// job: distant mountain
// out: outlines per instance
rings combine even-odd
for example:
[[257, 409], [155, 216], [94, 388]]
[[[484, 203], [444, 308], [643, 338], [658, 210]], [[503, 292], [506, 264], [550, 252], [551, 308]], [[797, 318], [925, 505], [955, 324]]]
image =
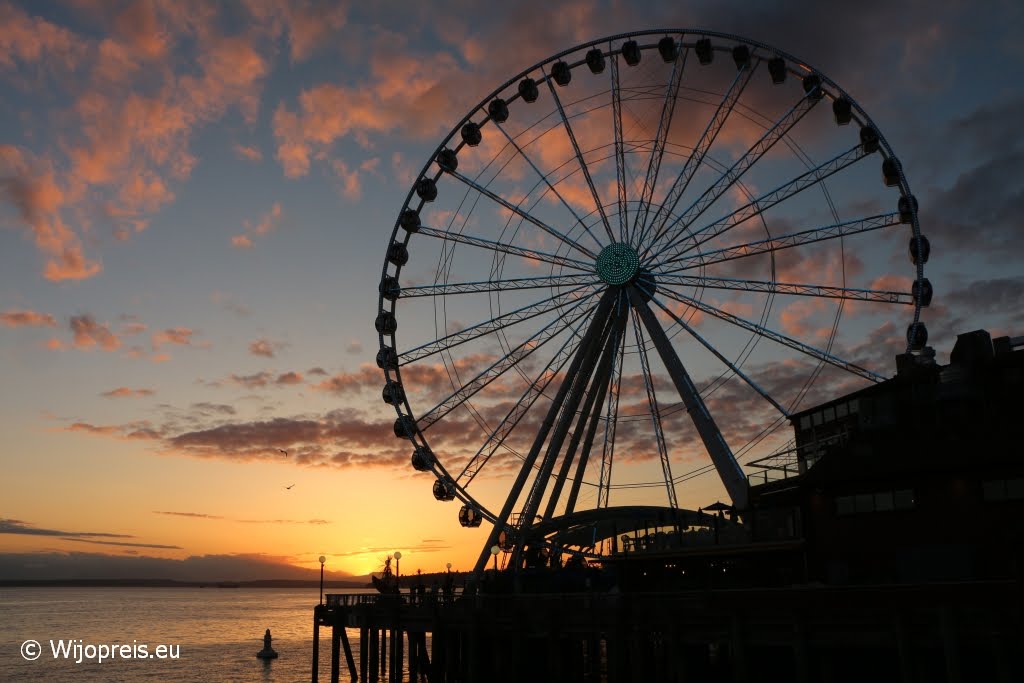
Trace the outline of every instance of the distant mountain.
[[[180, 560], [140, 556], [119, 556], [94, 553], [0, 553], [0, 584], [7, 585], [44, 582], [61, 582], [109, 582], [103, 585], [213, 585], [226, 582], [250, 585], [271, 582], [306, 586], [319, 585], [320, 571], [291, 565], [279, 558], [260, 555], [217, 555], [195, 556]], [[325, 571], [325, 586], [365, 586], [369, 581], [369, 577], [357, 577], [341, 572]]]

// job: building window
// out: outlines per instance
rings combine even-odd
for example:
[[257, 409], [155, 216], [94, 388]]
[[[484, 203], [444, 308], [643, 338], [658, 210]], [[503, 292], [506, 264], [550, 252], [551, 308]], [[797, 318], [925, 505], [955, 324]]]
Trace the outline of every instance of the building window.
[[1017, 478], [1013, 479], [1007, 479], [991, 480], [982, 482], [982, 492], [984, 500], [989, 501], [1019, 500], [1024, 499], [1024, 478]]
[[877, 492], [835, 497], [837, 515], [846, 515], [877, 512], [885, 512], [914, 509], [915, 503], [913, 491], [909, 489]]
[[905, 510], [914, 508], [915, 504], [914, 494], [913, 491], [908, 489], [909, 490], [896, 490], [894, 493], [894, 507], [898, 510]]

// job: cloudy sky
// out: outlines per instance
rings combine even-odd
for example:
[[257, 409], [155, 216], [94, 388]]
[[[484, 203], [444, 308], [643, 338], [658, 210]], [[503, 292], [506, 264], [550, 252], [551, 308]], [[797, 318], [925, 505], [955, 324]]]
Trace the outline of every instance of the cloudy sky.
[[[401, 550], [413, 568], [470, 567], [487, 531], [459, 528], [455, 505], [433, 501], [430, 475], [411, 470], [408, 444], [393, 436], [394, 410], [380, 401], [381, 373], [374, 362], [379, 281], [392, 228], [418, 174], [442, 139], [490, 92], [529, 66], [579, 43], [628, 30], [705, 28], [777, 46], [823, 72], [861, 104], [897, 154], [920, 206], [921, 228], [933, 246], [927, 271], [936, 299], [922, 314], [941, 359], [959, 333], [985, 326], [995, 335], [1024, 333], [1023, 137], [1023, 10], [1016, 2], [954, 3], [525, 2], [477, 7], [476, 3], [169, 2], [0, 2], [0, 371], [0, 427], [5, 435], [0, 464], [0, 567], [28, 566], [41, 575], [77, 556], [94, 571], [107, 557], [177, 559], [229, 556], [315, 568], [322, 553], [335, 570], [361, 574], [375, 569], [388, 551]], [[850, 316], [840, 347], [888, 375], [908, 318], [906, 308]], [[903, 234], [852, 246], [844, 266], [876, 289], [906, 289], [912, 275]], [[812, 341], [828, 313], [797, 301], [777, 312], [779, 328]], [[454, 413], [441, 437], [466, 439], [451, 447], [457, 460], [480, 444]], [[438, 366], [424, 362], [407, 375], [424, 385], [420, 399], [437, 401]], [[713, 478], [679, 497], [693, 509], [722, 495]], [[433, 340], [438, 319], [424, 309], [401, 322]], [[721, 421], [733, 425], [740, 400], [724, 389], [717, 402]], [[846, 205], [874, 206], [852, 182], [835, 190]], [[498, 468], [483, 488], [496, 496], [509, 485], [509, 469]], [[446, 324], [472, 325], [479, 310], [468, 308], [448, 316]], [[748, 366], [770, 384], [771, 351]], [[410, 275], [429, 282], [429, 259], [410, 262]], [[710, 77], [705, 91], [719, 97], [728, 85]], [[822, 397], [846, 387], [841, 378], [821, 386]], [[807, 145], [837, 133], [811, 127]], [[460, 214], [439, 200], [433, 219]], [[730, 143], [740, 151], [749, 142], [739, 128]], [[721, 309], [744, 312], [741, 303], [721, 298]], [[582, 86], [584, 66], [564, 92]], [[631, 111], [639, 126], [644, 117], [638, 100]], [[754, 195], [770, 189], [766, 181], [752, 184]], [[680, 470], [700, 463], [687, 454]], [[594, 130], [580, 126], [582, 145]]]

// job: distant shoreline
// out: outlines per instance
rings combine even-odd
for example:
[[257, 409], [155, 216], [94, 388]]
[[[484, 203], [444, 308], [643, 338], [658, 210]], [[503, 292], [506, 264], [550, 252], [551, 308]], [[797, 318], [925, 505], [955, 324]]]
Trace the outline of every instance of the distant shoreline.
[[[32, 580], [18, 579], [12, 580], [0, 579], [0, 588], [25, 587], [147, 587], [232, 589], [237, 588], [319, 588], [320, 584], [319, 580], [277, 580], [227, 581], [188, 581], [156, 579], [51, 579]], [[367, 581], [356, 579], [351, 581], [325, 581], [323, 585], [324, 589], [360, 589], [372, 587]]]

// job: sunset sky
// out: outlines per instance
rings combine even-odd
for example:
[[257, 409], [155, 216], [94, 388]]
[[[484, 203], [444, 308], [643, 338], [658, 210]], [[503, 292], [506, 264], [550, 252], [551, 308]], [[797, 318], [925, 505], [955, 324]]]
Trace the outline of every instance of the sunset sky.
[[[488, 529], [461, 529], [455, 504], [438, 503], [430, 493], [432, 477], [409, 467], [409, 446], [392, 435], [395, 410], [379, 401], [383, 375], [375, 364], [378, 285], [391, 231], [413, 181], [443, 137], [487, 94], [531, 64], [579, 43], [628, 30], [702, 28], [741, 35], [795, 54], [842, 86], [868, 112], [901, 160], [933, 249], [928, 269], [936, 300], [923, 316], [940, 359], [946, 359], [957, 333], [985, 327], [995, 336], [1024, 334], [1024, 190], [1023, 9], [1018, 1], [868, 3], [620, 2], [414, 3], [100, 1], [0, 3], [0, 431], [0, 577], [149, 572], [175, 577], [257, 577], [271, 562], [315, 569], [323, 553], [328, 569], [357, 575], [376, 570], [386, 553], [402, 550], [402, 571], [471, 568]], [[891, 360], [908, 321], [903, 317], [861, 320], [855, 334], [884, 343], [874, 356]], [[722, 496], [715, 480], [697, 483], [681, 505], [694, 508]], [[906, 239], [899, 237], [884, 258], [906, 264]], [[499, 492], [508, 482], [500, 477], [486, 485]], [[883, 259], [869, 248], [860, 259]]]

